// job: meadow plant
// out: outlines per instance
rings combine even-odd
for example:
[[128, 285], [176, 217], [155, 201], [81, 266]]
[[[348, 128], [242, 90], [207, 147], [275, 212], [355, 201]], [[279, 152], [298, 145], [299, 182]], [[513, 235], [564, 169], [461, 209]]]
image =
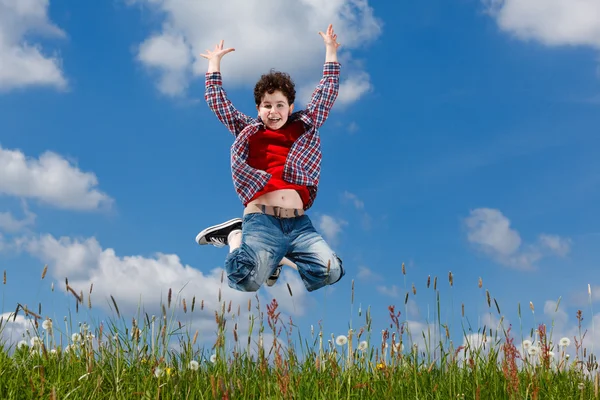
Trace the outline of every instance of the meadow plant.
[[[284, 314], [275, 298], [263, 307], [258, 296], [249, 300], [242, 314], [242, 305], [223, 298], [219, 289], [216, 309], [206, 309], [203, 300], [181, 298], [169, 288], [166, 302], [159, 305], [160, 315], [149, 315], [140, 308], [134, 316], [123, 316], [115, 298], [110, 296], [112, 314], [106, 323], [91, 318], [93, 284], [85, 296], [65, 282], [65, 289], [75, 302], [75, 313], [80, 315], [86, 304], [90, 321], [73, 324], [71, 309], [61, 322], [43, 315], [40, 303], [37, 312], [20, 303], [0, 321], [0, 334], [19, 317], [27, 319], [28, 327], [19, 339], [0, 343], [0, 398], [5, 399], [247, 399], [388, 399], [598, 399], [598, 366], [595, 355], [584, 347], [583, 311], [577, 311], [578, 337], [552, 338], [554, 322], [549, 325], [536, 320], [525, 340], [522, 327], [520, 345], [516, 344], [513, 326], [506, 326], [498, 302], [485, 290], [484, 303], [499, 322], [496, 326], [479, 326], [473, 331], [465, 314], [465, 304], [460, 305], [461, 345], [454, 344], [450, 320], [441, 316], [442, 302], [437, 277], [428, 276], [425, 290], [434, 300], [432, 321], [422, 330], [411, 329], [407, 316], [409, 296], [417, 297], [417, 288], [413, 282], [404, 299], [404, 314], [394, 305], [388, 306], [389, 322], [381, 330], [373, 326], [370, 306], [363, 312], [361, 303], [354, 321], [354, 281], [351, 282], [351, 318], [348, 332], [326, 333], [321, 324], [304, 338], [292, 319]], [[209, 341], [199, 330], [192, 331], [193, 313], [213, 314], [216, 335]], [[574, 358], [565, 352], [572, 340], [575, 345]], [[451, 291], [455, 278], [450, 272], [448, 282]], [[535, 313], [534, 304], [529, 303], [530, 312]], [[406, 284], [406, 271], [403, 264], [402, 273]], [[483, 291], [480, 277], [477, 286]], [[44, 266], [42, 280], [48, 271]], [[293, 297], [290, 285], [287, 292]]]

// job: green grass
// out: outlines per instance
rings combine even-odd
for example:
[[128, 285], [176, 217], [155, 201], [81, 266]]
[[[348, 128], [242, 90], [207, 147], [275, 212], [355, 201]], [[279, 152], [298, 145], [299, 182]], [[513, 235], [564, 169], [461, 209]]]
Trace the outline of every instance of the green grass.
[[[43, 317], [22, 306], [17, 307], [17, 314], [25, 316], [31, 321], [31, 328], [20, 343], [4, 343], [0, 348], [0, 399], [453, 399], [598, 399], [598, 378], [595, 357], [582, 347], [585, 331], [575, 338], [576, 354], [569, 358], [543, 323], [537, 326], [532, 354], [516, 346], [522, 335], [504, 325], [498, 304], [486, 293], [487, 307], [500, 320], [496, 327], [481, 327], [472, 333], [461, 305], [463, 338], [477, 336], [478, 340], [455, 346], [449, 326], [443, 323], [439, 312], [443, 305], [436, 277], [432, 286], [428, 277], [427, 288], [435, 298], [435, 318], [423, 332], [411, 332], [404, 316], [393, 305], [388, 308], [390, 320], [383, 329], [372, 327], [371, 310], [358, 311], [358, 325], [343, 335], [328, 337], [320, 328], [303, 337], [300, 328], [282, 317], [276, 299], [264, 307], [256, 301], [242, 312], [220, 298], [219, 310], [207, 310], [193, 300], [189, 305], [181, 298], [171, 303], [171, 290], [166, 304], [161, 304], [162, 315], [155, 317], [140, 313], [135, 316], [122, 316], [113, 298], [114, 313], [108, 323], [90, 321], [74, 328], [66, 316], [63, 324]], [[190, 332], [178, 318], [191, 320], [197, 312], [213, 313], [217, 328], [215, 342], [200, 345], [198, 332]], [[78, 313], [84, 308], [84, 296], [70, 289], [76, 299]], [[3, 319], [0, 331], [11, 323]], [[242, 325], [249, 327], [246, 332], [239, 332]], [[579, 325], [583, 318], [579, 311]]]

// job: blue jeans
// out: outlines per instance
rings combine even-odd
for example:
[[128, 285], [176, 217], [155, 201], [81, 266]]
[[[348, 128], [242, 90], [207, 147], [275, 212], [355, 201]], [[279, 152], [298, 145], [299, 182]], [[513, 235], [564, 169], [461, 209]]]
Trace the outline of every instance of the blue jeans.
[[284, 256], [296, 264], [298, 271], [306, 289], [310, 292], [339, 281], [345, 274], [342, 264], [342, 260], [336, 255], [325, 241], [316, 231], [307, 215], [291, 218], [280, 218], [260, 213], [250, 213], [243, 217], [241, 245], [226, 257], [225, 265], [230, 287], [242, 291], [252, 292], [257, 291], [273, 272]]

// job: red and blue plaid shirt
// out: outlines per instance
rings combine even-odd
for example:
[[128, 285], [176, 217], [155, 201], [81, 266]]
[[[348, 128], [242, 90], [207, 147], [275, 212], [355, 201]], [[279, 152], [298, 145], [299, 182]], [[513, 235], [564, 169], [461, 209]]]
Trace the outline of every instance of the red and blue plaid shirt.
[[[299, 119], [304, 123], [305, 131], [293, 144], [288, 155], [284, 168], [283, 179], [295, 184], [308, 186], [310, 196], [308, 203], [303, 205], [305, 210], [311, 207], [317, 194], [320, 175], [321, 155], [319, 129], [326, 120], [338, 94], [339, 86], [340, 64], [336, 62], [325, 62], [323, 70], [323, 76], [314, 91], [306, 109], [293, 113], [290, 117], [290, 122]], [[210, 108], [234, 136], [235, 140], [231, 148], [231, 165], [234, 187], [240, 199], [245, 206], [255, 193], [263, 188], [271, 177], [266, 171], [253, 168], [247, 164], [247, 160], [249, 152], [249, 137], [265, 127], [260, 117], [255, 118], [247, 116], [236, 109], [227, 97], [222, 85], [222, 77], [220, 72], [206, 73], [205, 99]]]

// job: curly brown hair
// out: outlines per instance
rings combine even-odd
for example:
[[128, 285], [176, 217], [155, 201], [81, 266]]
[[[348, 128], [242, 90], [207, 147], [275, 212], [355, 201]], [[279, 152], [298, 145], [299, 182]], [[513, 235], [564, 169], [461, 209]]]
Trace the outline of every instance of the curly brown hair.
[[254, 94], [255, 101], [257, 106], [261, 103], [263, 96], [267, 93], [271, 94], [277, 90], [281, 91], [288, 101], [289, 105], [294, 104], [296, 92], [295, 89], [295, 85], [288, 73], [272, 70], [267, 74], [263, 74], [255, 85]]

